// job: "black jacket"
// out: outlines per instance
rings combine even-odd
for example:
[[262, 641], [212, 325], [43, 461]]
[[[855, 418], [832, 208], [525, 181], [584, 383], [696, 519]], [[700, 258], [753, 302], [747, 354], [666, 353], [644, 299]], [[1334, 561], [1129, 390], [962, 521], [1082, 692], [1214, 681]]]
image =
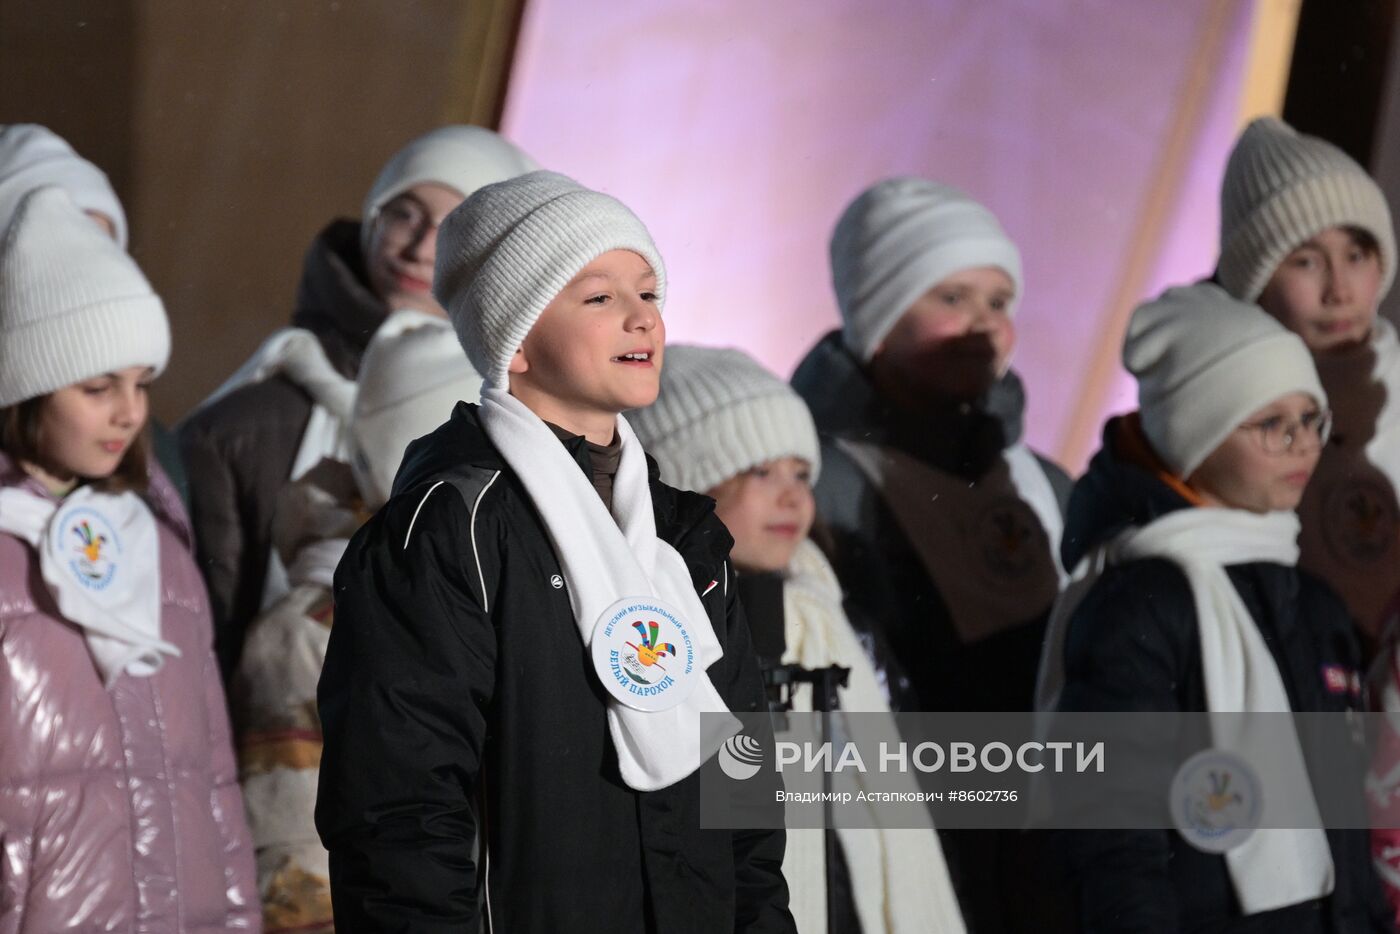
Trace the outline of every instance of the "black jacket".
[[[208, 585], [215, 630], [215, 647], [226, 682], [237, 664], [246, 629], [260, 610], [271, 547], [271, 529], [275, 500], [287, 482], [314, 404], [306, 391], [280, 375], [242, 388], [195, 412], [178, 426], [180, 446], [190, 480], [190, 513], [196, 536], [198, 559]], [[315, 333], [332, 365], [344, 376], [354, 378], [369, 340], [389, 310], [369, 288], [360, 250], [360, 223], [339, 220], [326, 228], [307, 251], [292, 324]]]
[[[577, 629], [555, 553], [528, 495], [481, 429], [475, 405], [459, 404], [448, 423], [410, 447], [390, 502], [354, 537], [335, 577], [336, 617], [318, 694], [325, 738], [316, 819], [327, 850], [338, 930], [561, 932], [647, 932], [792, 931], [781, 867], [785, 834], [699, 829], [699, 773], [657, 792], [638, 793], [621, 782], [606, 720], [605, 698]], [[732, 540], [713, 512], [713, 500], [660, 485], [652, 464], [652, 492], [657, 530], [685, 559], [725, 654], [707, 673], [732, 711], [761, 711], [765, 695], [727, 557]], [[584, 471], [589, 469], [584, 438], [566, 444]], [[478, 830], [485, 839], [485, 855], [476, 850]]]
[[[884, 404], [837, 331], [825, 336], [799, 365], [791, 384], [810, 406], [821, 437], [822, 471], [814, 494], [829, 538], [829, 557], [847, 593], [848, 615], [857, 628], [876, 626], [902, 672], [875, 657], [889, 687], [893, 708], [902, 711], [1028, 710], [1032, 707], [1036, 674], [1049, 604], [1030, 615], [1024, 624], [967, 645], [958, 639], [947, 606], [882, 495], [834, 441], [840, 437], [897, 448], [932, 466], [975, 482], [1000, 460], [1005, 449], [1020, 440], [1025, 399], [1021, 383], [1013, 372], [998, 382], [981, 405], [947, 413], [941, 419], [910, 417]], [[1040, 458], [1063, 509], [1071, 482], [1058, 466]]]
[[[1390, 917], [1371, 864], [1366, 831], [1327, 831], [1336, 870], [1336, 889], [1327, 899], [1242, 917], [1223, 856], [1197, 851], [1172, 830], [1067, 832], [1062, 835], [1085, 932], [1376, 932], [1393, 930]], [[1059, 707], [1065, 711], [1204, 711], [1206, 700], [1193, 592], [1178, 565], [1165, 559], [1143, 559], [1109, 567], [1077, 607], [1069, 622], [1064, 652], [1065, 682]], [[1322, 675], [1326, 665], [1357, 671], [1360, 656], [1346, 608], [1324, 584], [1291, 566], [1256, 563], [1229, 566], [1226, 571], [1272, 652], [1295, 712], [1361, 710], [1360, 697], [1328, 691]], [[1115, 418], [1105, 428], [1104, 445], [1074, 489], [1063, 544], [1065, 565], [1072, 568], [1088, 551], [1130, 526], [1140, 526], [1190, 504], [1150, 471], [1119, 458], [1114, 443], [1123, 422]]]

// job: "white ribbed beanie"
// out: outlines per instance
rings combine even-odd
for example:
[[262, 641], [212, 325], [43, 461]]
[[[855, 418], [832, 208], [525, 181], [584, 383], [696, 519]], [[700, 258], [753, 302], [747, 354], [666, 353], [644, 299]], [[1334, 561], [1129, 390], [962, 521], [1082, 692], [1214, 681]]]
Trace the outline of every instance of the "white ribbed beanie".
[[868, 362], [894, 325], [924, 293], [952, 274], [968, 268], [998, 267], [1010, 277], [1016, 293], [1009, 311], [1013, 315], [1022, 290], [1022, 270], [1019, 252], [991, 212], [955, 188], [914, 177], [887, 178], [867, 189], [848, 206], [837, 223], [830, 245], [832, 277], [843, 324], [845, 346], [862, 362]]
[[646, 228], [633, 212], [614, 197], [587, 189], [561, 174], [541, 171], [483, 187], [470, 196], [445, 219], [438, 232], [433, 294], [448, 313], [471, 363], [488, 383], [507, 389], [509, 363], [543, 310], [584, 267], [607, 251], [628, 250], [643, 256], [655, 273], [658, 310], [665, 305], [665, 267]]
[[508, 140], [487, 128], [465, 125], [452, 125], [439, 128], [415, 139], [392, 156], [380, 172], [366, 197], [362, 210], [362, 244], [367, 244], [374, 219], [385, 204], [417, 184], [434, 183], [453, 189], [465, 197], [483, 186], [525, 174], [540, 168], [533, 159]]
[[113, 222], [117, 242], [124, 250], [127, 246], [128, 234], [125, 213], [106, 175], [97, 166], [78, 155], [66, 141], [45, 127], [34, 124], [0, 125], [0, 235], [4, 232], [25, 195], [36, 188], [50, 186], [62, 187], [81, 209], [102, 214]]
[[24, 197], [0, 244], [0, 407], [8, 406], [108, 372], [143, 365], [163, 370], [170, 354], [170, 331], [163, 305], [133, 260], [86, 215], [63, 189], [45, 186]]
[[410, 310], [395, 312], [381, 325], [367, 347], [359, 372], [357, 394], [349, 424], [351, 465], [362, 496], [372, 509], [388, 501], [393, 481], [409, 444], [447, 421], [458, 401], [477, 401], [482, 381], [464, 355], [451, 324], [440, 317]]
[[1253, 412], [1293, 392], [1304, 392], [1326, 407], [1327, 399], [1304, 341], [1256, 306], [1239, 301], [1214, 284], [1205, 283], [1167, 290], [1160, 298], [1137, 307], [1131, 318], [1123, 351], [1124, 366], [1138, 379], [1142, 427], [1154, 449], [1179, 477], [1186, 478]]
[[1221, 225], [1218, 273], [1221, 284], [1236, 298], [1255, 302], [1285, 257], [1302, 243], [1328, 228], [1352, 226], [1367, 230], [1379, 244], [1383, 278], [1379, 298], [1385, 297], [1395, 277], [1396, 243], [1390, 212], [1383, 193], [1367, 172], [1340, 148], [1318, 137], [1300, 134], [1279, 119], [1264, 117], [1250, 122], [1229, 156], [1221, 191]]
[[625, 416], [648, 452], [659, 462], [661, 480], [677, 488], [704, 492], [757, 465], [791, 455], [809, 462], [814, 483], [820, 468], [820, 449], [817, 431], [808, 407], [791, 387], [740, 350], [668, 344], [665, 351], [658, 398], [652, 406], [627, 412]]

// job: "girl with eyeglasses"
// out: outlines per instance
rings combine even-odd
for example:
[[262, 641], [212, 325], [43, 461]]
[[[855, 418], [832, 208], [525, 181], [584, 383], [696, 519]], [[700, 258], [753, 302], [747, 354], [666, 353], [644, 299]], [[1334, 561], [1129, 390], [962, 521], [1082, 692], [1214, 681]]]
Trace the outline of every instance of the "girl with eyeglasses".
[[[1351, 617], [1329, 586], [1298, 568], [1299, 505], [1330, 429], [1327, 399], [1304, 341], [1265, 314], [1209, 283], [1173, 290], [1134, 311], [1124, 348], [1124, 364], [1139, 382], [1140, 411], [1107, 422], [1102, 448], [1073, 490], [1061, 556], [1075, 574], [1052, 615], [1039, 688], [1039, 708], [1069, 712], [1347, 712], [1360, 708], [1359, 650]], [[1322, 830], [1320, 817], [1301, 829], [1259, 829], [1228, 852], [1213, 852], [1189, 823], [1171, 829], [1074, 831], [1063, 834], [1070, 880], [1085, 931], [1335, 932], [1392, 931], [1391, 917], [1370, 859], [1367, 832]], [[1212, 723], [1211, 748], [1255, 763], [1265, 809], [1281, 788], [1299, 792], [1302, 806], [1316, 809], [1316, 785], [1294, 736], [1263, 765], [1258, 742]], [[1120, 793], [1165, 803], [1170, 790], [1134, 784]], [[1358, 771], [1365, 762], [1363, 747], [1347, 738]], [[1265, 810], [1263, 828], [1285, 827]]]

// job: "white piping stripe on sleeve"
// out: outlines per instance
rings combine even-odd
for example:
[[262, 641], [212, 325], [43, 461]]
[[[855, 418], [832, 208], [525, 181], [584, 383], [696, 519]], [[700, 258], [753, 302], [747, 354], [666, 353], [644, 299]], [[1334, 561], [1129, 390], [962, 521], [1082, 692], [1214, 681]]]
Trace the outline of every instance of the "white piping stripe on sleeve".
[[728, 567], [727, 558], [723, 564], [723, 594], [727, 600]]
[[403, 549], [407, 549], [413, 528], [427, 498], [431, 496], [434, 491], [446, 481], [439, 480], [427, 491], [415, 510], [406, 534]]
[[489, 612], [488, 599], [484, 582], [484, 576], [479, 557], [479, 552], [476, 545], [475, 530], [475, 524], [479, 505], [485, 494], [499, 477], [501, 472], [497, 470], [492, 477], [482, 488], [473, 505], [470, 526], [471, 545], [476, 566], [483, 599], [483, 612]]

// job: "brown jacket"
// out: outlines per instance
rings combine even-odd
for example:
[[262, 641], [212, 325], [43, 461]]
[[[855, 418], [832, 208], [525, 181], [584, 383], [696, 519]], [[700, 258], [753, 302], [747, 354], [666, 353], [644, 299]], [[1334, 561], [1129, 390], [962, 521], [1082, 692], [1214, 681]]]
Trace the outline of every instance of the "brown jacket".
[[[281, 376], [240, 388], [191, 414], [177, 429], [191, 487], [191, 511], [200, 565], [208, 585], [214, 619], [216, 652], [226, 681], [236, 666], [247, 626], [259, 612], [269, 558], [274, 501], [287, 481], [313, 406], [310, 396], [301, 388]], [[355, 377], [368, 340], [389, 311], [368, 286], [361, 253], [359, 222], [335, 221], [316, 238], [306, 256], [292, 325], [316, 333], [332, 365], [346, 377]]]

